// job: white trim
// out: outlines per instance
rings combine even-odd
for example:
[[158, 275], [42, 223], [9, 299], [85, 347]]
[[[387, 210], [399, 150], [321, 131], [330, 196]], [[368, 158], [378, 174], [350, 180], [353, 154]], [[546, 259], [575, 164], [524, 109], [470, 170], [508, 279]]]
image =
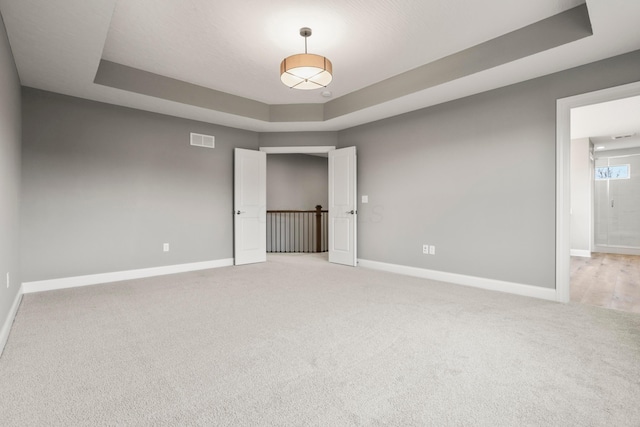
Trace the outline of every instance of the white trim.
[[570, 171], [570, 144], [571, 140], [570, 119], [570, 110], [574, 108], [640, 95], [640, 82], [633, 83], [583, 94], [557, 100], [556, 123], [556, 300], [562, 302], [569, 302], [570, 296], [570, 181], [569, 175]]
[[587, 250], [571, 249], [570, 252], [570, 256], [575, 257], [584, 257], [591, 258], [591, 251]]
[[18, 291], [18, 292], [4, 322], [1, 330], [0, 331], [0, 356], [2, 355], [10, 333], [10, 331], [22, 299], [23, 291], [22, 286]]
[[360, 259], [358, 265], [361, 267], [379, 270], [393, 273], [446, 282], [488, 290], [509, 293], [524, 296], [555, 301], [556, 297], [556, 289], [538, 287], [529, 285], [484, 278], [412, 267], [400, 265]]
[[268, 154], [325, 154], [336, 149], [336, 146], [292, 146], [290, 147], [260, 147], [259, 150]]
[[22, 289], [24, 293], [29, 293], [61, 289], [85, 286], [127, 280], [172, 274], [193, 271], [215, 268], [224, 267], [233, 265], [233, 258], [219, 260], [182, 264], [116, 272], [88, 275], [46, 280], [28, 282], [22, 283]]

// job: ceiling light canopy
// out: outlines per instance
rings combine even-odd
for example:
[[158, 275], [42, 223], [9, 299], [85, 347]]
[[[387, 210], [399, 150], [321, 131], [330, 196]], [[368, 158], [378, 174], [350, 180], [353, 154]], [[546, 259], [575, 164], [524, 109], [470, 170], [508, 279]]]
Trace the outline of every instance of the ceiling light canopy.
[[325, 87], [332, 81], [332, 64], [330, 60], [323, 56], [307, 53], [307, 39], [312, 33], [310, 28], [304, 27], [300, 29], [300, 34], [305, 40], [305, 53], [292, 55], [283, 60], [280, 67], [281, 81], [287, 86], [291, 88], [305, 90], [317, 89]]

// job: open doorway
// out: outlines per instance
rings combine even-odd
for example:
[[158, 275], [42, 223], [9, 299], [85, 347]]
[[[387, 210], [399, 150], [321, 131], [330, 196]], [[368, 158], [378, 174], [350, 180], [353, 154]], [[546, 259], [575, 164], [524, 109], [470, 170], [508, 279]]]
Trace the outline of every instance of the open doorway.
[[328, 249], [328, 159], [327, 153], [313, 154], [288, 153], [267, 155], [267, 213], [266, 217], [267, 241], [267, 253], [326, 253]]
[[[557, 274], [557, 295], [560, 300], [640, 313], [640, 115], [640, 98], [637, 83], [558, 101], [558, 225], [568, 219], [563, 228], [558, 228], [557, 241], [561, 242], [564, 237], [569, 239], [569, 261], [562, 245], [558, 245]], [[568, 187], [566, 180], [567, 171], [570, 178]], [[569, 159], [563, 158], [568, 149]], [[569, 194], [563, 193], [569, 187]]]
[[328, 256], [329, 262], [353, 266], [357, 266], [357, 166], [356, 147], [347, 147], [339, 149], [324, 147], [262, 147], [259, 151], [236, 148], [234, 154], [234, 265], [241, 265], [249, 263], [266, 261], [266, 154], [286, 153], [293, 154], [328, 153], [328, 195]]

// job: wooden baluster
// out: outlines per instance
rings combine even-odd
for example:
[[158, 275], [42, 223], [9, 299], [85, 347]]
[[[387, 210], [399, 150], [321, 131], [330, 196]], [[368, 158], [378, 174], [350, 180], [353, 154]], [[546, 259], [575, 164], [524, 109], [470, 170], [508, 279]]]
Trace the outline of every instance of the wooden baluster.
[[321, 205], [317, 205], [316, 208], [316, 251], [314, 252], [321, 252], [322, 250], [322, 211], [321, 213], [322, 208]]

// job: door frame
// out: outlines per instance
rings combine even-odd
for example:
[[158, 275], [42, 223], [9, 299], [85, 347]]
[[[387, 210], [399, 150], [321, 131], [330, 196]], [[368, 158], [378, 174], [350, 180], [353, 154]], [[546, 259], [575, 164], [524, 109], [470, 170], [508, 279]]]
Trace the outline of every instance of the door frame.
[[640, 96], [640, 81], [632, 83], [596, 91], [559, 99], [556, 102], [556, 301], [568, 303], [570, 299], [570, 217], [571, 196], [570, 189], [570, 146], [571, 142], [570, 121], [571, 108], [575, 108], [635, 96]]
[[260, 147], [259, 151], [265, 152], [268, 154], [325, 154], [336, 149], [336, 146], [296, 146], [284, 147], [281, 146], [277, 147]]

